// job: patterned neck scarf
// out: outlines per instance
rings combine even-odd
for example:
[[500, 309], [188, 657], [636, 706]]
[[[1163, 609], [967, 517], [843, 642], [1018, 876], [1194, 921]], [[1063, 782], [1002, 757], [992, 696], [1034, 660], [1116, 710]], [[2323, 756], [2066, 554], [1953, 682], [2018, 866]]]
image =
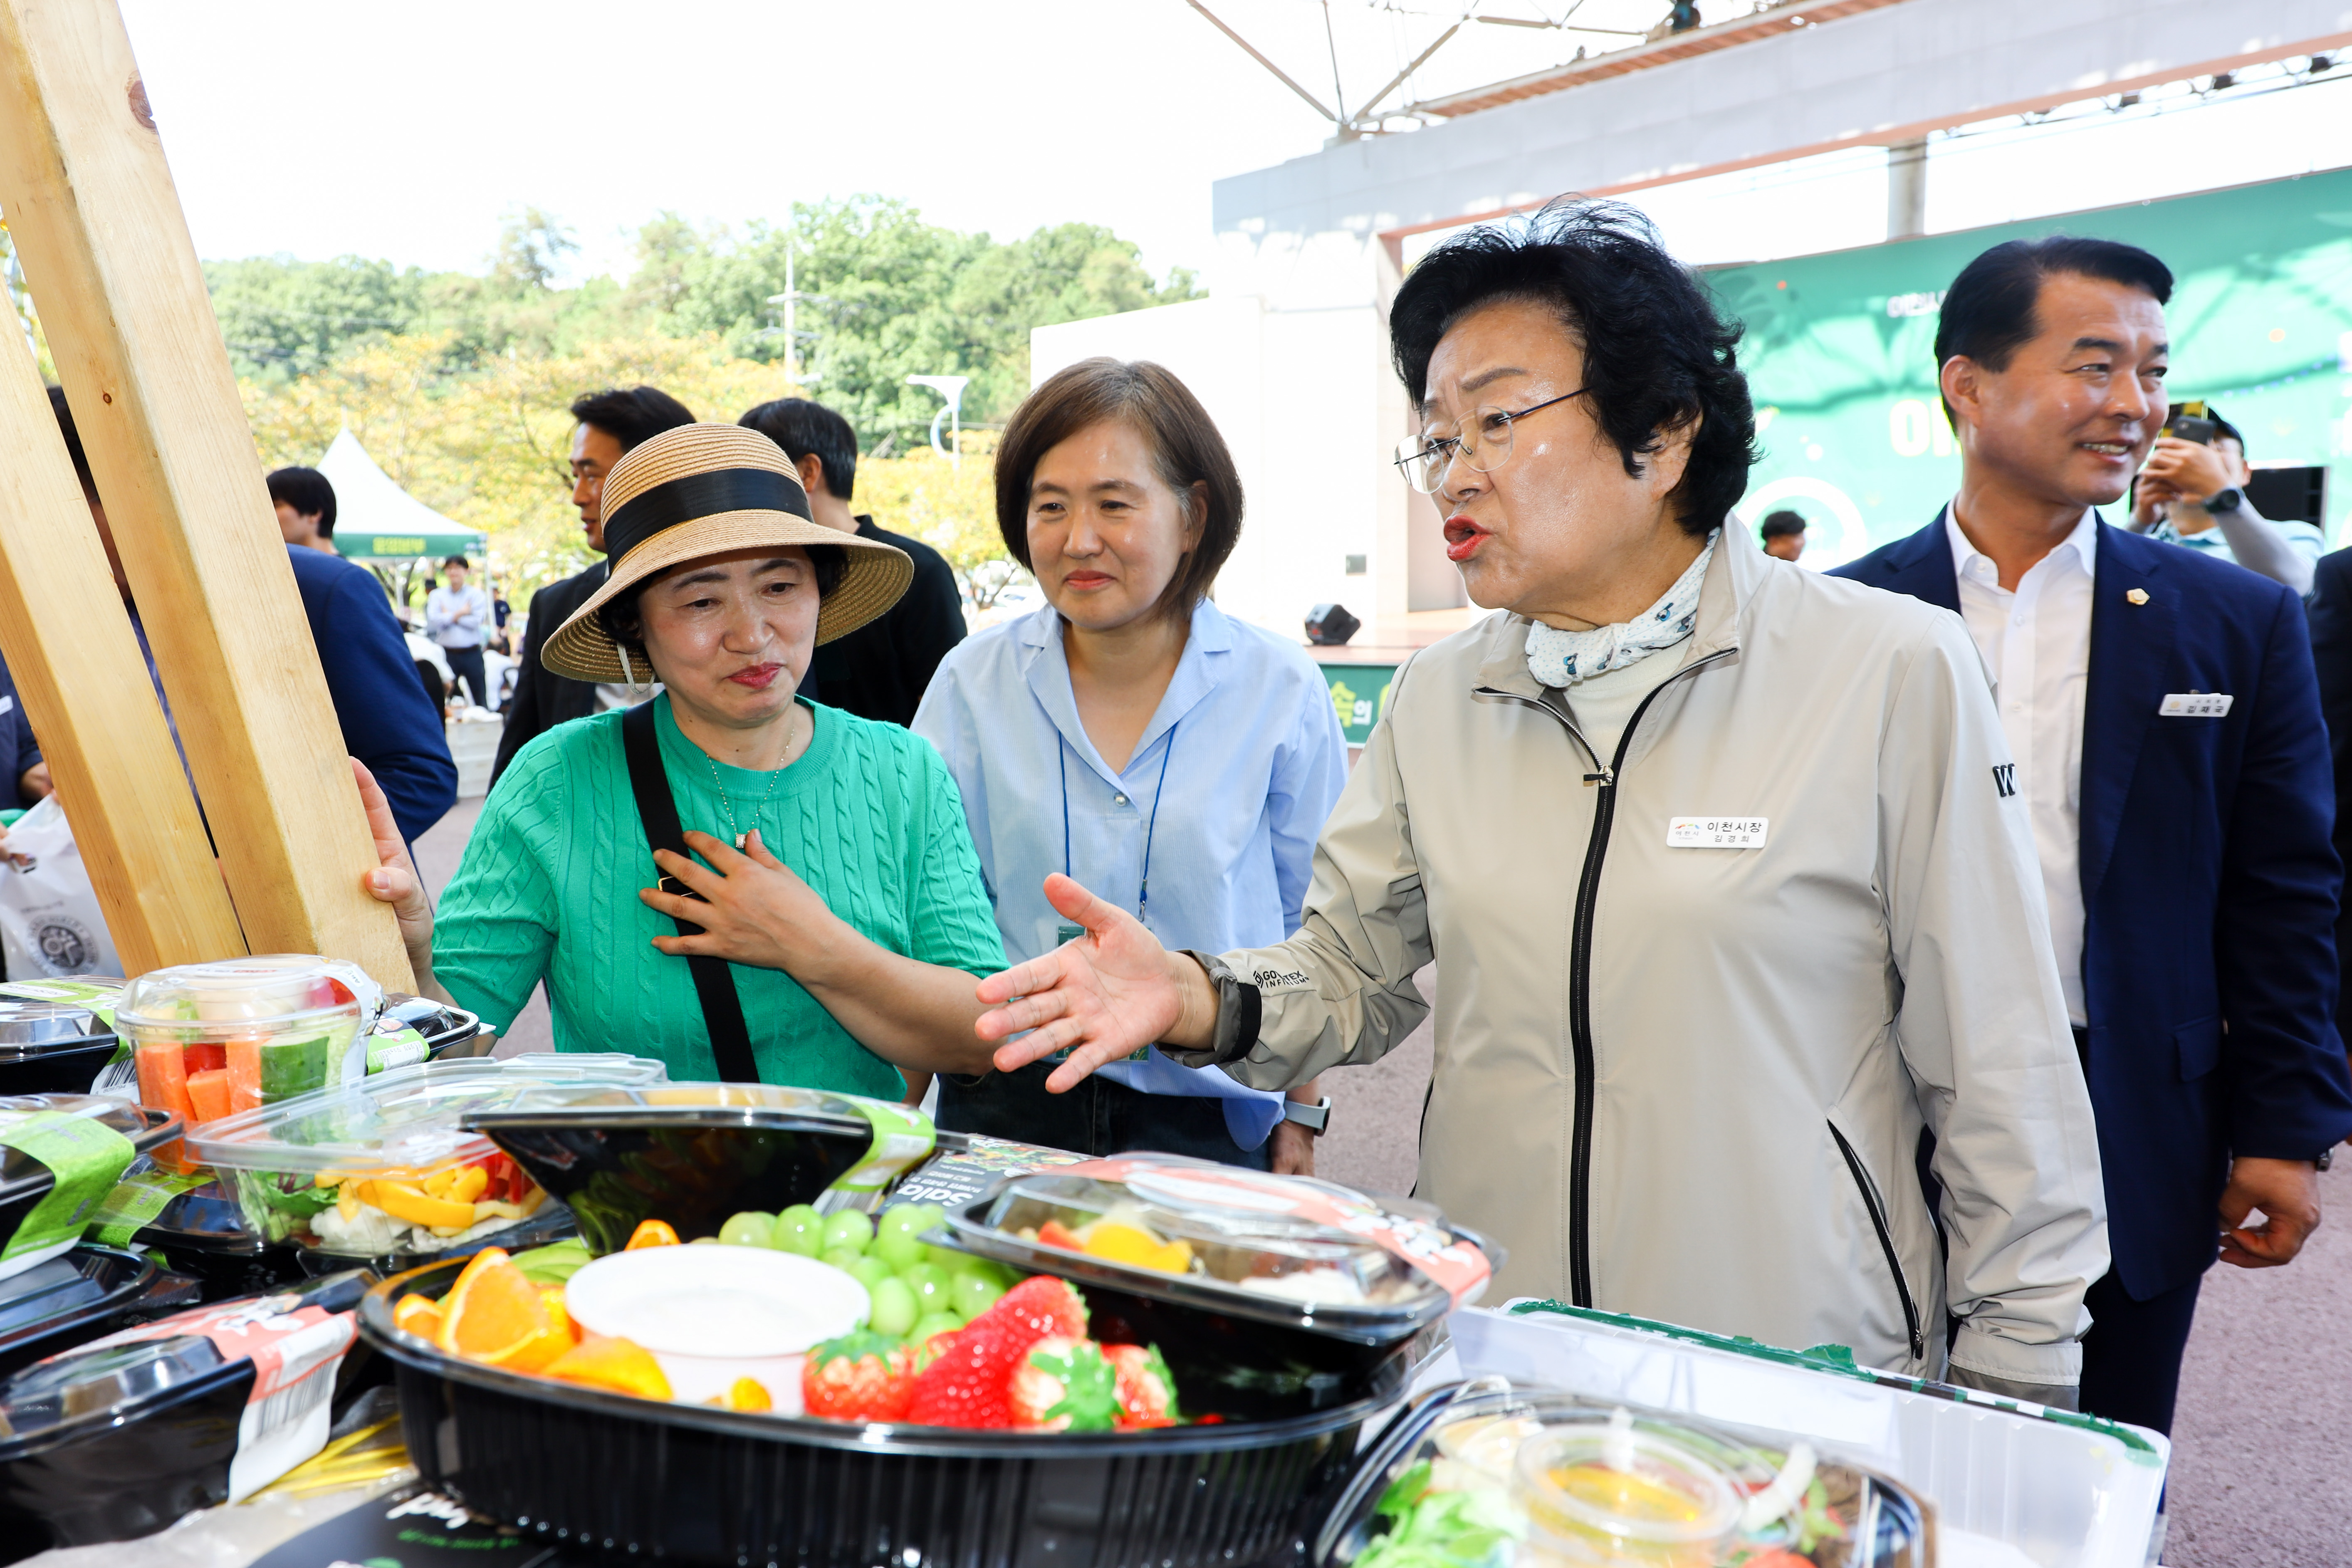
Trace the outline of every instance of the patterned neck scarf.
[[1631, 621], [1583, 630], [1561, 630], [1536, 622], [1530, 624], [1525, 651], [1530, 674], [1541, 685], [1562, 688], [1635, 663], [1689, 637], [1693, 632], [1701, 585], [1721, 532], [1711, 533], [1704, 549], [1654, 606]]

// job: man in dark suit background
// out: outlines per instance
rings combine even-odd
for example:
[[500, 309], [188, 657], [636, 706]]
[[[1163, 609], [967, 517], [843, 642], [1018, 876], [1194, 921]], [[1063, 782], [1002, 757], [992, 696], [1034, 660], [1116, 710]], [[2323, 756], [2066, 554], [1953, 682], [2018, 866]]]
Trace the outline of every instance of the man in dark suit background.
[[[2309, 628], [2322, 709], [2332, 754], [2336, 804], [2335, 843], [2339, 858], [2352, 865], [2352, 548], [2323, 555], [2317, 563], [2308, 608]], [[2339, 983], [2336, 1019], [2340, 1035], [2352, 1042], [2352, 984]], [[2352, 914], [2339, 912], [2336, 932], [2339, 968], [2352, 959]]]
[[[540, 589], [532, 597], [515, 689], [504, 713], [504, 727], [491, 777], [492, 789], [522, 746], [554, 726], [628, 701], [626, 693], [558, 675], [543, 668], [539, 654], [546, 640], [604, 584], [610, 565], [601, 558], [582, 572]], [[694, 416], [677, 400], [649, 385], [585, 394], [572, 404], [569, 410], [577, 422], [569, 462], [574, 481], [572, 502], [580, 511], [585, 542], [600, 558], [604, 552], [600, 485], [619, 457], [656, 434], [694, 422]]]
[[2165, 420], [2168, 270], [2150, 253], [2106, 241], [2063, 237], [1996, 246], [1965, 268], [1944, 300], [1936, 345], [1943, 397], [1964, 458], [1960, 491], [1928, 528], [1840, 569], [1840, 574], [1961, 613], [1988, 665], [2014, 763], [1986, 786], [2027, 794], [2056, 952], [2099, 1130], [2114, 1267], [2091, 1290], [2080, 1403], [2084, 1411], [2168, 1431], [2200, 1278], [2216, 1258], [2250, 1268], [2288, 1263], [2319, 1220], [2316, 1172], [2352, 1127], [2352, 1081], [2335, 1020], [2339, 862], [2330, 839], [2334, 798], [2303, 607], [2288, 589], [2252, 573], [2105, 524], [2094, 509], [2119, 500]]
[[866, 718], [908, 728], [940, 662], [967, 634], [954, 571], [940, 552], [920, 540], [883, 530], [871, 516], [851, 512], [858, 451], [855, 430], [840, 414], [813, 401], [790, 397], [763, 403], [744, 413], [737, 423], [768, 436], [793, 460], [816, 521], [846, 533], [891, 544], [914, 561], [914, 579], [896, 605], [875, 620], [816, 649], [802, 690], [815, 701]]

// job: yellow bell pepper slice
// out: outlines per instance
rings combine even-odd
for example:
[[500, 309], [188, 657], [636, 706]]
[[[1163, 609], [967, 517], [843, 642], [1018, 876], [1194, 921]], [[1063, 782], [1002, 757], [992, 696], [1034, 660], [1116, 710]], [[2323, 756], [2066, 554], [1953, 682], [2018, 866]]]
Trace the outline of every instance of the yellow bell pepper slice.
[[430, 1195], [418, 1187], [387, 1181], [365, 1183], [362, 1195], [379, 1208], [394, 1216], [428, 1228], [461, 1230], [474, 1223], [472, 1204], [457, 1204]]

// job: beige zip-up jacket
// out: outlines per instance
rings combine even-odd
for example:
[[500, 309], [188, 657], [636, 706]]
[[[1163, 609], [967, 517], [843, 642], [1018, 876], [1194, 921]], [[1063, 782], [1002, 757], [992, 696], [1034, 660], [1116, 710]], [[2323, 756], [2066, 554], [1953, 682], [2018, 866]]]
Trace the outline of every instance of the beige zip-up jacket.
[[[1387, 708], [1321, 837], [1302, 931], [1283, 945], [1224, 956], [1263, 995], [1258, 1039], [1224, 1070], [1262, 1089], [1381, 1057], [1429, 1012], [1412, 977], [1434, 960], [1436, 1065], [1423, 1125], [1419, 1194], [1509, 1249], [1496, 1296], [1545, 1295], [1793, 1347], [1843, 1343], [1866, 1365], [1940, 1376], [1946, 1308], [1963, 1321], [1949, 1359], [1972, 1372], [2033, 1384], [2077, 1381], [2085, 1287], [2109, 1266], [2094, 1123], [2052, 958], [2038, 865], [1982, 664], [1960, 620], [1938, 607], [1775, 562], [1730, 528], [1708, 567], [1690, 641], [1653, 657], [1662, 681], [1610, 756], [1590, 757], [1573, 726], [1573, 691], [1547, 695], [1525, 666], [1526, 619], [1499, 614], [1417, 654], [1398, 670]], [[1758, 847], [1670, 847], [1675, 817], [1764, 819]], [[1914, 1163], [1923, 1125], [1935, 1132], [1949, 1277]]]

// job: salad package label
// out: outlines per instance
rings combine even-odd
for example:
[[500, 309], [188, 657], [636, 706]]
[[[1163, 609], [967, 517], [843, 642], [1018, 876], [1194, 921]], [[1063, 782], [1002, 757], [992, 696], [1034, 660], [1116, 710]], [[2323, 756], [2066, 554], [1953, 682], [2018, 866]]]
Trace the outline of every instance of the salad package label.
[[354, 1313], [307, 1303], [303, 1292], [291, 1291], [211, 1304], [101, 1338], [69, 1353], [188, 1335], [210, 1339], [226, 1361], [250, 1359], [257, 1372], [239, 1428], [237, 1451], [231, 1462], [229, 1502], [238, 1502], [323, 1448], [331, 1429], [331, 1401], [338, 1372], [357, 1334]]
[[834, 1184], [834, 1189], [860, 1196], [882, 1192], [898, 1176], [929, 1154], [936, 1143], [936, 1128], [931, 1119], [917, 1108], [877, 1100], [845, 1097], [873, 1127], [873, 1143], [865, 1157]]
[[1299, 1220], [1341, 1231], [1382, 1248], [1444, 1289], [1456, 1306], [1465, 1302], [1488, 1281], [1492, 1267], [1482, 1250], [1434, 1226], [1381, 1207], [1371, 1200], [1318, 1184], [1312, 1185], [1237, 1167], [1187, 1166], [1173, 1168], [1152, 1162], [1114, 1157], [1073, 1163], [1065, 1173], [1122, 1184], [1139, 1197], [1162, 1201], [1180, 1208], [1213, 1208]]
[[173, 1199], [212, 1180], [207, 1171], [176, 1172], [151, 1165], [147, 1169], [131, 1171], [116, 1183], [85, 1223], [85, 1239], [111, 1248], [130, 1246], [135, 1234], [153, 1222]]
[[327, 1520], [257, 1558], [252, 1568], [543, 1568], [564, 1560], [561, 1549], [522, 1531], [471, 1512], [460, 1502], [421, 1483], [413, 1483]]
[[935, 1204], [944, 1208], [956, 1208], [978, 1199], [1000, 1181], [1045, 1168], [1073, 1166], [1086, 1162], [1087, 1155], [977, 1134], [968, 1135], [966, 1149], [947, 1152], [908, 1176], [892, 1194], [894, 1203]]
[[428, 1059], [429, 1048], [423, 1036], [412, 1026], [403, 1025], [387, 1029], [380, 1022], [375, 1032], [366, 1037], [365, 1074], [373, 1075], [397, 1068], [419, 1064]]
[[5, 1277], [68, 1249], [79, 1240], [84, 1226], [137, 1155], [131, 1142], [98, 1120], [43, 1110], [0, 1126], [0, 1146], [12, 1147], [49, 1169], [55, 1181], [0, 1250], [0, 1277]]

